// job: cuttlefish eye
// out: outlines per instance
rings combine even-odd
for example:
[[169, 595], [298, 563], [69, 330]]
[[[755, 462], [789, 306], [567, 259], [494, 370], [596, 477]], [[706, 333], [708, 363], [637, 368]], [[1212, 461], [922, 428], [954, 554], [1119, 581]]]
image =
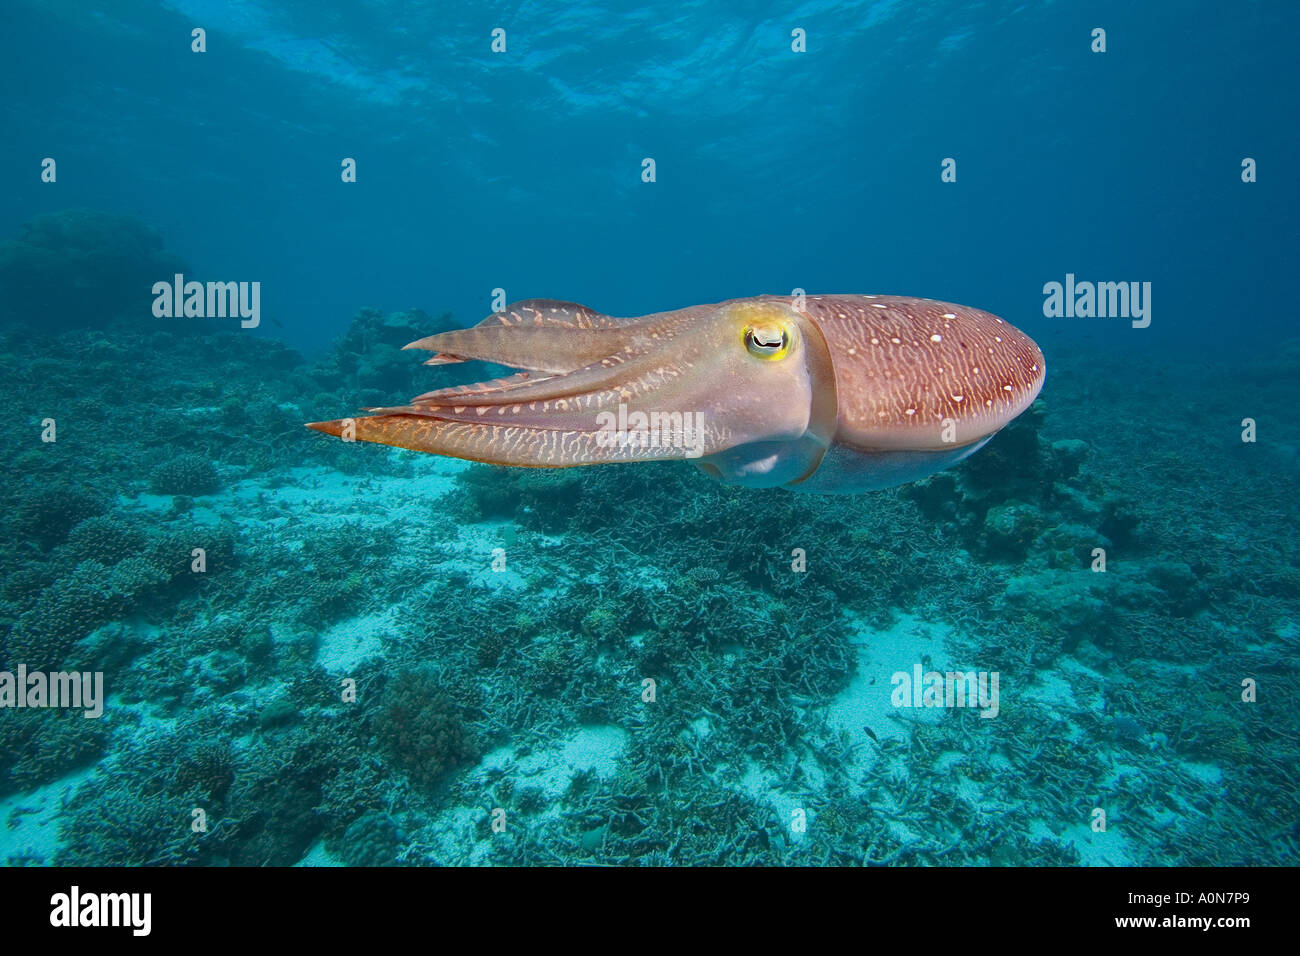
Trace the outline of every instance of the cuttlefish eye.
[[750, 325], [745, 328], [743, 337], [747, 350], [756, 357], [769, 361], [783, 359], [789, 352], [791, 341], [789, 329], [783, 324], [772, 322]]

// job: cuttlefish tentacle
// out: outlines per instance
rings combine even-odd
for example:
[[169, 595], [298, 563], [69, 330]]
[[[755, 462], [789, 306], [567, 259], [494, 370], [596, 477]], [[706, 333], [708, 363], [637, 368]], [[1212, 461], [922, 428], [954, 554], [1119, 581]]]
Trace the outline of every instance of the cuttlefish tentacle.
[[649, 461], [663, 457], [654, 449], [635, 444], [605, 446], [598, 432], [525, 427], [509, 424], [480, 424], [444, 420], [430, 417], [377, 416], [311, 424], [318, 430], [344, 439], [376, 443], [485, 463], [526, 467], [566, 467], [614, 462]]
[[526, 370], [498, 380], [429, 391], [404, 406], [370, 409], [376, 415], [309, 425], [328, 434], [491, 463], [541, 467], [687, 458], [725, 481], [756, 487], [778, 486], [817, 492], [854, 492], [907, 481], [941, 469], [975, 451], [1034, 400], [1043, 382], [1044, 361], [1034, 342], [996, 316], [959, 305], [904, 297], [835, 295], [799, 300], [767, 295], [631, 318], [615, 318], [557, 300], [526, 300], [471, 328], [432, 335], [407, 347], [435, 351], [434, 363], [482, 360]]

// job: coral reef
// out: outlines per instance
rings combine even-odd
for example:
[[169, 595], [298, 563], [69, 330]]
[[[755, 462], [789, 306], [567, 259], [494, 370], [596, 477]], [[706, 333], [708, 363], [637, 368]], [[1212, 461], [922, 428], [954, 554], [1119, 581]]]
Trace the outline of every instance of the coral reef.
[[141, 327], [152, 316], [150, 287], [157, 281], [169, 281], [174, 274], [186, 272], [186, 262], [164, 250], [160, 233], [134, 218], [92, 210], [74, 209], [40, 215], [25, 225], [20, 238], [0, 243], [0, 319], [7, 323], [36, 324], [43, 330], [77, 327], [109, 327], [126, 321]]
[[387, 814], [379, 811], [372, 811], [355, 820], [346, 830], [341, 838], [333, 847], [338, 857], [346, 864], [352, 866], [392, 866], [396, 864], [399, 846], [404, 836], [395, 820]]
[[455, 327], [450, 314], [445, 313], [436, 319], [419, 310], [391, 313], [384, 313], [376, 309], [363, 309], [353, 319], [348, 329], [317, 368], [321, 377], [344, 382], [353, 404], [374, 405], [402, 403], [421, 391], [421, 367], [403, 347], [420, 338]]
[[[0, 523], [0, 662], [103, 671], [115, 704], [105, 721], [39, 711], [0, 719], [0, 791], [17, 795], [64, 778], [77, 784], [59, 817], [62, 863], [294, 864], [320, 849], [347, 865], [438, 864], [1295, 864], [1298, 717], [1276, 697], [1240, 701], [1243, 677], [1281, 686], [1296, 679], [1297, 546], [1289, 488], [1293, 458], [1226, 447], [1193, 459], [1179, 443], [1191, 424], [1212, 418], [1208, 395], [1260, 387], [1226, 373], [1184, 409], [1158, 390], [1096, 396], [1066, 367], [1049, 381], [1048, 396], [962, 465], [907, 487], [850, 499], [724, 488], [680, 462], [559, 471], [498, 469], [319, 439], [300, 426], [349, 406], [399, 400], [465, 373], [421, 366], [399, 347], [443, 326], [423, 314], [364, 311], [337, 346], [314, 362], [266, 339], [198, 330], [0, 336], [0, 386], [25, 421], [58, 412], [60, 441], [46, 445], [16, 431], [3, 437], [0, 471], [15, 497]], [[1004, 699], [996, 721], [961, 709], [932, 713], [890, 707], [890, 673], [916, 665], [1000, 672]], [[1089, 832], [1088, 815], [1103, 805], [1122, 840]], [[1287, 398], [1300, 378], [1270, 375], [1267, 386]], [[1161, 410], [1132, 422], [1135, 400]]]

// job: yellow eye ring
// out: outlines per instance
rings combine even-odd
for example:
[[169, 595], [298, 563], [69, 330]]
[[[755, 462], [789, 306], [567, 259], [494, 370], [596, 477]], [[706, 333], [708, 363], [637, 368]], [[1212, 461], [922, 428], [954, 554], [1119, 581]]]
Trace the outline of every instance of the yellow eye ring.
[[743, 333], [743, 341], [750, 354], [767, 361], [775, 361], [784, 358], [790, 350], [791, 338], [788, 326], [776, 323], [746, 326]]

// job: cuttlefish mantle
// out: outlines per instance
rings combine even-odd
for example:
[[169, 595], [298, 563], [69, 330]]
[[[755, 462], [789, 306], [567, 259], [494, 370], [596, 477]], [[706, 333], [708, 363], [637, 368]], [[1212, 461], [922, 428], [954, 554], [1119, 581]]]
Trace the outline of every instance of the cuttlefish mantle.
[[366, 409], [373, 415], [311, 424], [307, 427], [340, 437], [508, 466], [559, 467], [685, 458], [726, 483], [824, 493], [851, 493], [898, 485], [933, 473], [971, 455], [1033, 402], [1044, 382], [1045, 364], [1040, 348], [1026, 335], [991, 313], [933, 300], [897, 296], [827, 295], [800, 298], [760, 296], [630, 318], [614, 318], [573, 303], [540, 299], [520, 301], [471, 328], [434, 334], [405, 347], [435, 352], [428, 365], [484, 360], [522, 370], [510, 377], [427, 392], [404, 406]]

